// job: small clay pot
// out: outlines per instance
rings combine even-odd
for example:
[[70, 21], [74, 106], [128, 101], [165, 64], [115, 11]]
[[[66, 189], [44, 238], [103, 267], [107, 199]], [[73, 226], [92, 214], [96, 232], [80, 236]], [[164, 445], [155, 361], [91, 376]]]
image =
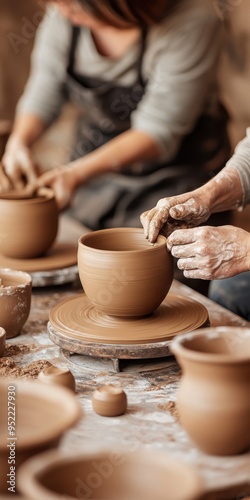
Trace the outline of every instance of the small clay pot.
[[56, 238], [58, 229], [58, 210], [54, 194], [52, 190], [47, 188], [40, 188], [36, 194], [32, 195], [26, 195], [22, 192], [0, 194], [0, 225], [1, 231], [0, 250], [2, 254], [8, 257], [16, 259], [28, 259], [42, 256], [49, 250]]
[[55, 366], [50, 366], [41, 371], [38, 376], [38, 380], [44, 383], [51, 384], [58, 384], [66, 387], [74, 391], [75, 391], [75, 380], [70, 370], [65, 369], [61, 369]]
[[124, 317], [132, 317], [148, 315], [157, 309], [169, 291], [173, 278], [173, 259], [166, 246], [166, 239], [160, 235], [155, 244], [151, 244], [145, 237], [142, 228], [115, 228], [92, 232], [84, 235], [80, 238], [78, 248], [78, 265], [80, 279], [85, 292], [92, 304], [99, 310], [108, 315]]
[[196, 445], [204, 452], [214, 455], [234, 455], [250, 449], [250, 406], [249, 402], [250, 388], [250, 329], [231, 327], [216, 327], [218, 328], [201, 329], [195, 332], [176, 337], [172, 342], [171, 349], [182, 368], [183, 374], [177, 399], [177, 407], [181, 423]]
[[6, 336], [6, 332], [3, 327], [2, 329], [0, 326], [0, 357], [2, 357], [4, 353], [5, 349], [5, 342]]
[[0, 271], [0, 323], [1, 327], [5, 329], [6, 333], [6, 338], [12, 338], [18, 335], [28, 318], [30, 312], [32, 285], [32, 278], [28, 273], [11, 269], [1, 268]]
[[121, 415], [125, 413], [127, 408], [127, 397], [124, 391], [119, 387], [112, 385], [107, 385], [101, 387], [96, 390], [93, 395], [92, 402], [93, 408], [96, 413], [102, 416], [113, 417]]
[[28, 500], [58, 500], [62, 498], [72, 499], [87, 498], [95, 500], [198, 500], [204, 488], [201, 480], [194, 469], [177, 461], [165, 454], [147, 450], [128, 452], [124, 453], [116, 450], [112, 451], [86, 455], [81, 454], [64, 456], [58, 452], [48, 452], [34, 458], [25, 463], [20, 469], [18, 477], [18, 488]]
[[[0, 422], [0, 493], [6, 492], [9, 486], [7, 483], [8, 475], [11, 471], [9, 461], [9, 457], [14, 458], [15, 476], [21, 463], [30, 457], [47, 449], [57, 446], [63, 434], [79, 420], [81, 416], [81, 408], [79, 403], [71, 391], [65, 388], [54, 385], [49, 386], [37, 381], [33, 381], [10, 379], [0, 381], [0, 399], [1, 403]], [[12, 443], [12, 448], [7, 446], [8, 443]]]

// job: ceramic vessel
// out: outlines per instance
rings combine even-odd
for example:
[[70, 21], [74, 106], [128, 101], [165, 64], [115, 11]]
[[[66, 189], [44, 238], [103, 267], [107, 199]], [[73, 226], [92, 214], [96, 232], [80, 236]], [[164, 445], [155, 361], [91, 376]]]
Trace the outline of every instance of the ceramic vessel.
[[5, 347], [6, 332], [3, 327], [2, 329], [0, 326], [0, 357], [2, 357], [4, 355]]
[[0, 326], [6, 330], [6, 338], [17, 337], [28, 318], [30, 312], [32, 285], [32, 278], [28, 273], [11, 269], [4, 268], [0, 268]]
[[159, 236], [156, 244], [151, 244], [146, 240], [142, 228], [115, 228], [97, 231], [83, 235], [79, 240], [78, 251], [78, 265], [80, 278], [83, 288], [91, 303], [99, 310], [110, 316], [133, 317], [147, 315], [157, 309], [169, 291], [173, 278], [173, 259], [166, 247], [166, 240], [163, 236]]
[[96, 390], [93, 395], [92, 402], [93, 408], [96, 413], [102, 416], [112, 417], [121, 415], [125, 413], [127, 408], [127, 397], [125, 393], [122, 388], [112, 385], [107, 385], [101, 387]]
[[183, 374], [177, 400], [177, 406], [181, 423], [196, 445], [206, 453], [214, 455], [234, 455], [245, 451], [250, 448], [250, 359], [250, 329], [231, 327], [219, 327], [215, 328], [203, 329], [196, 332], [177, 337], [172, 341], [171, 348], [183, 370]]
[[0, 194], [0, 226], [1, 230], [0, 251], [5, 256], [16, 259], [24, 259], [35, 258], [45, 254], [52, 245], [55, 240], [58, 229], [58, 210], [54, 194], [52, 190], [47, 188], [42, 188], [34, 195], [24, 195], [23, 191], [18, 196], [18, 192], [14, 194], [13, 193]]
[[[64, 432], [74, 425], [79, 419], [81, 415], [81, 407], [72, 392], [65, 388], [53, 385], [49, 387], [41, 382], [11, 379], [0, 381], [0, 399], [1, 403], [0, 422], [0, 493], [7, 491], [9, 485], [7, 484], [8, 474], [14, 470], [10, 469], [12, 457], [15, 468], [14, 475], [15, 475], [20, 464], [33, 455], [52, 447], [57, 446]], [[6, 445], [12, 442], [12, 447]]]
[[41, 371], [38, 376], [38, 380], [45, 383], [50, 384], [58, 384], [66, 387], [74, 391], [75, 391], [75, 380], [70, 370], [65, 369], [61, 369], [55, 366], [50, 366]]
[[69, 499], [89, 498], [93, 500], [183, 500], [198, 500], [203, 487], [201, 481], [193, 469], [176, 461], [164, 454], [144, 450], [140, 452], [124, 453], [116, 450], [97, 454], [85, 455], [72, 455], [64, 456], [59, 453], [51, 452], [35, 457], [22, 466], [18, 479], [18, 487], [28, 500], [58, 500], [63, 497]]

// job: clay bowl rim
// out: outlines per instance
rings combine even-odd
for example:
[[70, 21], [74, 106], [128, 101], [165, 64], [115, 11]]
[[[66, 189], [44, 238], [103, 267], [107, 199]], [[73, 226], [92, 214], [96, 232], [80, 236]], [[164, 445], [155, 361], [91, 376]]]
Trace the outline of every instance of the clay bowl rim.
[[[48, 391], [48, 385], [36, 380], [34, 381], [30, 380], [14, 379], [9, 378], [0, 381], [0, 390], [6, 388], [9, 386], [16, 386], [16, 391], [21, 397], [23, 392], [30, 397], [34, 396], [42, 399], [45, 403], [49, 404], [52, 403], [55, 407], [57, 402], [63, 404], [67, 412], [61, 412], [62, 417], [57, 420], [57, 427], [52, 429], [47, 426], [42, 435], [38, 431], [36, 438], [32, 437], [33, 438], [26, 437], [25, 441], [21, 443], [22, 437], [17, 440], [18, 451], [24, 451], [31, 449], [38, 448], [41, 446], [47, 446], [52, 441], [56, 440], [79, 421], [82, 415], [82, 408], [76, 397], [70, 389], [55, 384], [50, 386]], [[6, 443], [1, 444], [0, 440], [0, 453], [6, 452]]]
[[7, 204], [11, 202], [11, 204], [42, 204], [46, 203], [51, 200], [55, 199], [55, 194], [52, 188], [43, 187], [37, 189], [34, 193], [27, 191], [24, 189], [17, 191], [12, 190], [8, 192], [0, 193], [0, 204], [5, 203]]
[[[138, 459], [143, 462], [148, 466], [157, 464], [165, 466], [170, 474], [174, 470], [179, 470], [190, 482], [188, 486], [190, 490], [188, 495], [186, 495], [185, 500], [189, 500], [198, 499], [205, 492], [205, 485], [201, 476], [196, 472], [195, 468], [184, 462], [170, 456], [172, 455], [159, 451], [142, 449], [131, 452], [115, 448], [105, 449], [100, 450], [72, 453], [74, 452], [66, 453], [59, 450], [49, 450], [41, 453], [33, 457], [20, 466], [17, 481], [18, 487], [22, 494], [26, 494], [31, 495], [38, 500], [44, 500], [44, 498], [51, 500], [59, 500], [60, 494], [52, 491], [41, 485], [39, 481], [43, 474], [50, 470], [67, 464], [71, 465], [82, 460], [88, 461], [101, 460], [107, 460], [112, 454], [125, 456], [125, 458], [132, 459], [132, 463], [138, 463]], [[76, 497], [67, 496], [68, 500], [75, 500]], [[22, 487], [23, 483], [25, 486], [24, 490]]]
[[32, 276], [28, 273], [27, 272], [14, 269], [10, 268], [0, 268], [0, 279], [4, 275], [9, 276], [14, 275], [18, 275], [26, 280], [24, 283], [19, 283], [11, 285], [3, 285], [2, 289], [0, 285], [0, 295], [5, 293], [5, 292], [18, 290], [23, 289], [29, 286], [32, 286]]
[[124, 228], [121, 227], [117, 228], [113, 228], [105, 229], [89, 232], [81, 236], [78, 241], [78, 246], [82, 248], [86, 248], [98, 254], [108, 253], [112, 255], [133, 254], [138, 254], [142, 253], [155, 251], [162, 247], [166, 247], [166, 237], [160, 234], [157, 239], [155, 243], [151, 244], [145, 237], [145, 245], [148, 243], [149, 246], [142, 249], [126, 250], [118, 250], [120, 251], [109, 249], [104, 249], [96, 248], [92, 246], [86, 244], [86, 240], [89, 238], [98, 237], [99, 235], [117, 233], [115, 234], [124, 233], [135, 233], [144, 234], [143, 229], [141, 228], [132, 228], [126, 227]]
[[205, 363], [218, 364], [229, 364], [250, 363], [250, 354], [244, 354], [224, 353], [212, 353], [194, 350], [183, 345], [186, 341], [188, 341], [201, 337], [213, 339], [221, 337], [222, 338], [227, 338], [234, 341], [234, 334], [236, 340], [236, 333], [243, 333], [243, 339], [242, 337], [243, 342], [245, 334], [245, 339], [250, 338], [250, 328], [234, 326], [217, 327], [201, 328], [195, 331], [192, 331], [175, 337], [170, 344], [170, 351], [178, 358], [179, 356], [189, 360]]

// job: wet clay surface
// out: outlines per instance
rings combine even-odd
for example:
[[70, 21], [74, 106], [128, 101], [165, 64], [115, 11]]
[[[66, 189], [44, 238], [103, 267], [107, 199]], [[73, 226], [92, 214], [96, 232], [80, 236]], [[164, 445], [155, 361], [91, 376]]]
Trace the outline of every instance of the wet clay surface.
[[[112, 446], [128, 450], [146, 449], [161, 450], [182, 461], [196, 467], [203, 478], [208, 489], [228, 488], [249, 482], [250, 454], [244, 454], [234, 457], [213, 457], [200, 452], [188, 437], [173, 413], [176, 400], [176, 394], [180, 379], [180, 369], [172, 356], [159, 360], [123, 361], [122, 372], [116, 373], [110, 360], [99, 360], [93, 357], [73, 356], [66, 358], [58, 347], [48, 339], [47, 324], [50, 310], [60, 302], [83, 292], [79, 284], [70, 286], [47, 288], [33, 291], [30, 316], [19, 337], [7, 341], [7, 346], [20, 346], [20, 351], [7, 358], [23, 369], [34, 362], [46, 361], [63, 369], [70, 369], [75, 377], [77, 396], [83, 408], [83, 416], [79, 424], [65, 435], [60, 447], [62, 451], [80, 452], [83, 446], [86, 451], [100, 451]], [[101, 385], [113, 384], [121, 386], [127, 394], [128, 406], [126, 413], [120, 417], [106, 418], [97, 415], [92, 408], [92, 399], [94, 391]], [[174, 280], [171, 290], [172, 293], [196, 300], [204, 305], [208, 311], [212, 326], [222, 325], [249, 326], [247, 322]], [[219, 498], [235, 500], [238, 493], [250, 493], [242, 487], [238, 486], [235, 496], [221, 494]], [[6, 357], [0, 359], [0, 368], [5, 361]], [[24, 345], [28, 346], [26, 352], [22, 350]]]

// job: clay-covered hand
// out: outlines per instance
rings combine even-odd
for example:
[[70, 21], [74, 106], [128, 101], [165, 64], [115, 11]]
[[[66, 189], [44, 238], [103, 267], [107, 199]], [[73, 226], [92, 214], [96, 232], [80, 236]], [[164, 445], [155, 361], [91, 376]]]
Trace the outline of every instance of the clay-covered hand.
[[240, 228], [231, 226], [212, 227], [208, 226], [194, 228], [174, 231], [169, 237], [167, 245], [173, 256], [179, 259], [177, 264], [179, 269], [183, 270], [184, 276], [188, 278], [209, 280], [214, 279], [220, 279], [234, 276], [245, 271], [250, 270], [250, 233]]
[[30, 149], [17, 139], [14, 138], [9, 140], [4, 154], [2, 160], [2, 164], [0, 168], [0, 192], [7, 191], [10, 189], [22, 189], [25, 185], [33, 182], [37, 176], [35, 160]]
[[141, 220], [146, 238], [148, 238], [150, 242], [155, 242], [159, 233], [160, 233], [167, 237], [176, 229], [181, 228], [185, 228], [197, 226], [206, 221], [210, 215], [209, 199], [206, 195], [206, 193], [194, 191], [177, 196], [160, 199], [155, 207], [141, 215]]
[[33, 183], [33, 187], [39, 188], [40, 187], [51, 187], [54, 191], [59, 210], [62, 210], [67, 207], [70, 203], [75, 189], [74, 178], [70, 165], [65, 165], [53, 169], [47, 172], [42, 175]]

